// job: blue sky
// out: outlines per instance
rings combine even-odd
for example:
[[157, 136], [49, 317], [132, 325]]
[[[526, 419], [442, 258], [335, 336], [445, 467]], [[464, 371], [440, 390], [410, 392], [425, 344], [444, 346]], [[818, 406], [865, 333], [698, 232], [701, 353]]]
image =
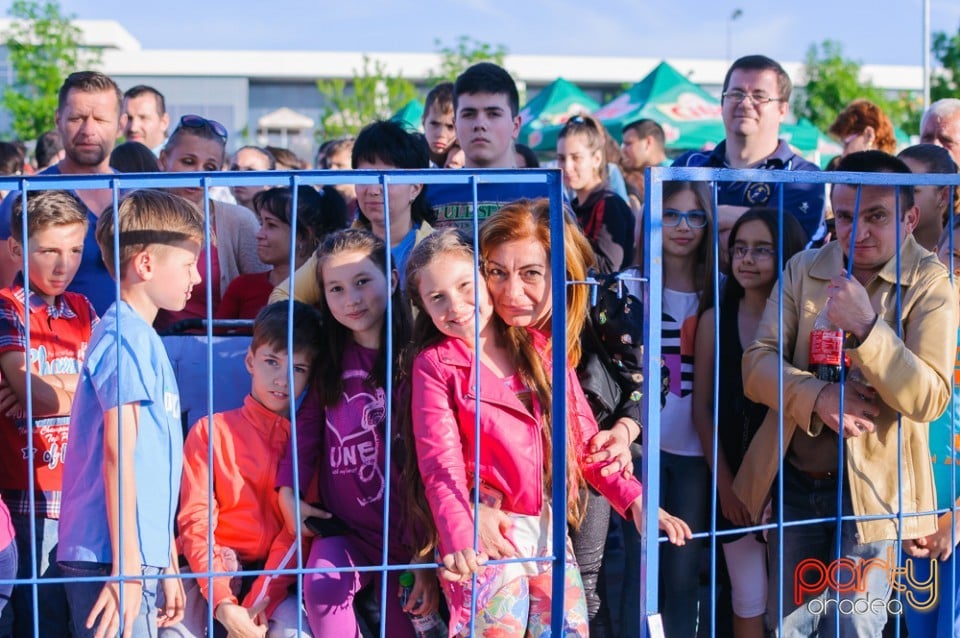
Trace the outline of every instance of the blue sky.
[[[922, 0], [829, 0], [774, 2], [767, 0], [436, 0], [203, 0], [165, 0], [157, 4], [124, 0], [60, 0], [65, 11], [81, 18], [119, 20], [146, 48], [389, 51], [435, 51], [435, 38], [451, 44], [461, 33], [485, 42], [505, 44], [511, 53], [727, 58], [727, 29], [731, 29], [731, 55], [763, 53], [784, 61], [800, 61], [810, 44], [830, 37], [843, 43], [846, 57], [872, 64], [920, 64], [922, 60]], [[960, 3], [955, 0], [931, 0], [931, 29], [955, 33], [960, 25]], [[729, 17], [737, 8], [743, 12], [734, 22]]]

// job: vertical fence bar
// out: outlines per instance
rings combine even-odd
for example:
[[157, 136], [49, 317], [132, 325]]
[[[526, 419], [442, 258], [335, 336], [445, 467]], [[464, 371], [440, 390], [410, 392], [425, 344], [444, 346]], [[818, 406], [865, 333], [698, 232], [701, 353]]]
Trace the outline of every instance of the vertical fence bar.
[[650, 168], [645, 170], [647, 185], [644, 210], [644, 256], [643, 271], [648, 283], [644, 291], [643, 301], [647, 314], [643, 332], [643, 368], [646, 372], [644, 386], [642, 409], [644, 414], [642, 472], [644, 513], [644, 524], [641, 536], [641, 598], [639, 607], [641, 636], [648, 635], [647, 618], [658, 611], [659, 535], [658, 514], [660, 499], [659, 479], [660, 473], [660, 382], [662, 298], [662, 220], [664, 169]]
[[[386, 303], [385, 329], [386, 348], [385, 397], [385, 447], [383, 509], [383, 532], [381, 553], [380, 590], [380, 638], [386, 638], [386, 608], [388, 599], [389, 529], [390, 501], [391, 485], [392, 439], [393, 367], [393, 355], [394, 351], [393, 334], [393, 303]], [[392, 243], [390, 235], [391, 224], [389, 192], [390, 177], [382, 172], [379, 176], [383, 200], [385, 233], [385, 272], [388, 300], [392, 297], [391, 288], [393, 266]]]
[[558, 172], [552, 172], [548, 179], [551, 216], [555, 223], [551, 223], [551, 282], [554, 310], [551, 314], [553, 397], [552, 413], [553, 431], [552, 462], [552, 538], [553, 561], [551, 627], [552, 636], [563, 636], [567, 524], [566, 519], [567, 487], [566, 480], [566, 457], [567, 437], [566, 418], [568, 414], [566, 398], [567, 394], [566, 311], [567, 304], [565, 251], [564, 238], [564, 212]]

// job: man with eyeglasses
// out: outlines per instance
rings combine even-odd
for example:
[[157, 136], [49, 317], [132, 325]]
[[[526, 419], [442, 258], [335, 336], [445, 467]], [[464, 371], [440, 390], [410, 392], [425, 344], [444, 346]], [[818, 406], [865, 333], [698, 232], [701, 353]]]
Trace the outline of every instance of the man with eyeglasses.
[[[122, 94], [114, 80], [100, 72], [80, 71], [69, 74], [60, 89], [55, 121], [65, 152], [65, 158], [40, 173], [46, 175], [111, 174], [115, 172], [109, 165], [109, 158], [126, 119], [122, 109]], [[112, 203], [113, 193], [111, 189], [85, 189], [72, 192], [88, 207], [89, 227], [85, 238], [81, 266], [68, 290], [81, 293], [88, 297], [98, 314], [102, 314], [116, 298], [115, 284], [104, 266], [94, 232], [100, 213]], [[5, 240], [10, 236], [10, 218], [13, 199], [22, 196], [18, 190], [10, 193], [0, 206], [0, 286], [9, 286], [21, 268], [22, 262], [12, 256]]]
[[[737, 59], [727, 72], [723, 85], [722, 112], [726, 136], [712, 151], [692, 151], [680, 156], [672, 165], [679, 166], [742, 169], [791, 170], [820, 170], [817, 166], [796, 155], [784, 140], [779, 139], [780, 125], [787, 113], [792, 86], [790, 79], [779, 63], [763, 55], [750, 55]], [[806, 232], [809, 240], [822, 237], [825, 194], [823, 184], [778, 184], [759, 182], [718, 182], [718, 223], [721, 250], [727, 243], [727, 236], [734, 223], [748, 208], [756, 206], [779, 207], [779, 190], [783, 188], [785, 210], [794, 215]]]

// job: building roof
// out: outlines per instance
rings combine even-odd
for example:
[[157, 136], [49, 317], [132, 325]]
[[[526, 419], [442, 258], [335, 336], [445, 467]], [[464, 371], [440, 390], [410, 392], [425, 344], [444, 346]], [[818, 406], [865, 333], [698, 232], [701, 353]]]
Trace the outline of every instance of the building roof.
[[[436, 53], [249, 50], [194, 50], [146, 49], [118, 22], [109, 20], [76, 20], [86, 45], [103, 49], [102, 70], [108, 74], [122, 76], [197, 77], [246, 77], [252, 80], [303, 81], [321, 78], [351, 78], [355, 69], [362, 69], [364, 56], [384, 62], [387, 74], [400, 74], [413, 81], [425, 81], [440, 64], [440, 55]], [[560, 76], [583, 87], [637, 82], [663, 60], [651, 57], [532, 55], [507, 55], [505, 66], [522, 82], [545, 86]], [[861, 78], [885, 90], [922, 90], [922, 67], [903, 65], [868, 65], [861, 66]], [[729, 64], [727, 60], [667, 58], [667, 62], [691, 80], [702, 85], [720, 86]], [[803, 86], [802, 62], [781, 62], [796, 85]], [[6, 29], [11, 20], [0, 20], [0, 33]]]

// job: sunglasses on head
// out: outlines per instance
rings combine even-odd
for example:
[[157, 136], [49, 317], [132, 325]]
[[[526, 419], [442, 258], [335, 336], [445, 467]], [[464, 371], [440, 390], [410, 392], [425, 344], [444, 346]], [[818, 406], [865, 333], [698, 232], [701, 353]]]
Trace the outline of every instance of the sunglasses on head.
[[179, 123], [178, 128], [184, 128], [197, 129], [208, 128], [226, 143], [228, 136], [226, 128], [220, 123], [214, 120], [211, 120], [198, 115], [189, 114], [181, 117]]

